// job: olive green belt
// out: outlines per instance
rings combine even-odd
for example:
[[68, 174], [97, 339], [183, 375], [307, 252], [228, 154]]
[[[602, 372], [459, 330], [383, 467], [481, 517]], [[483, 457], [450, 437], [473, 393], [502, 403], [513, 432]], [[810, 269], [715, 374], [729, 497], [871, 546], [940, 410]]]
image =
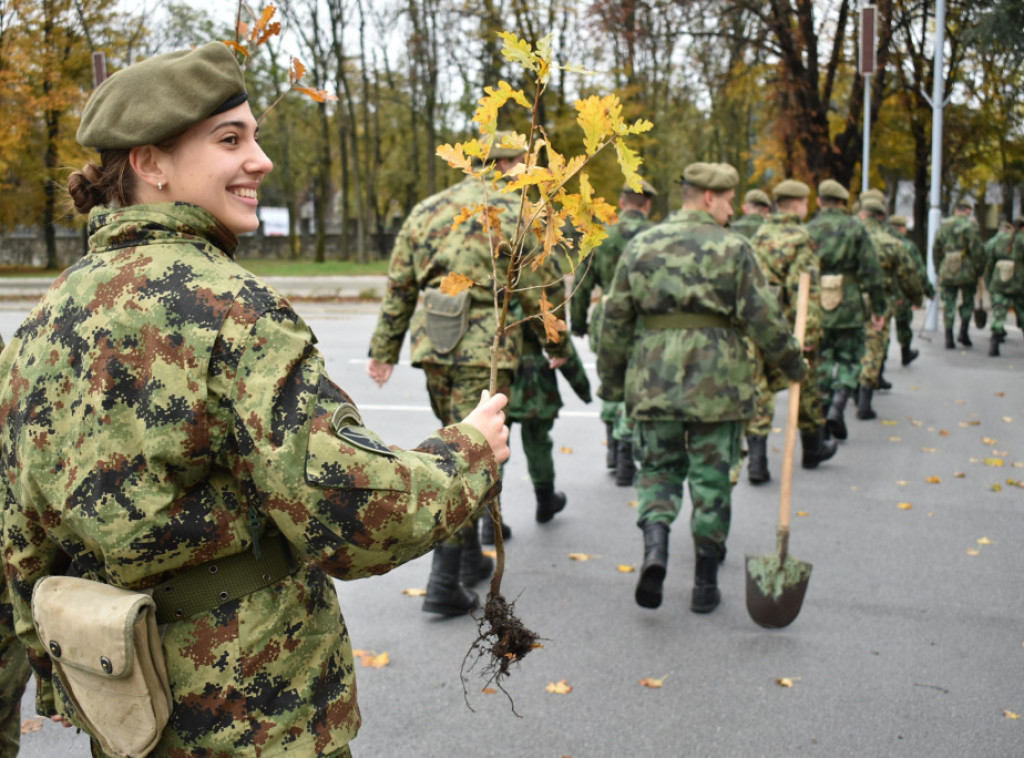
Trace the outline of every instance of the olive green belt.
[[666, 314], [650, 314], [643, 317], [645, 328], [651, 330], [680, 329], [725, 328], [729, 328], [734, 325], [732, 318], [719, 314], [678, 312]]
[[158, 625], [188, 618], [249, 594], [279, 581], [295, 571], [296, 565], [283, 537], [279, 536], [260, 543], [261, 555], [257, 560], [252, 549], [201, 564], [155, 587], [152, 596], [156, 604], [156, 618]]

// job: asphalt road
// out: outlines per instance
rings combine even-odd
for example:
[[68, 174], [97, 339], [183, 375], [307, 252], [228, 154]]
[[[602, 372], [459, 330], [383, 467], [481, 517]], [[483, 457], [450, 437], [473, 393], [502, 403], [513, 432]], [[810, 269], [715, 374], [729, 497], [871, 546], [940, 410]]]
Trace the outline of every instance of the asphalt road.
[[[773, 552], [783, 436], [779, 428], [770, 437], [771, 483], [753, 488], [744, 477], [736, 488], [728, 558], [720, 573], [723, 605], [706, 617], [688, 611], [694, 559], [685, 521], [674, 525], [665, 602], [659, 610], [640, 609], [632, 600], [636, 576], [618, 566], [639, 566], [642, 553], [632, 488], [618, 488], [604, 468], [604, 433], [596, 404], [584, 405], [563, 385], [566, 405], [555, 428], [558, 487], [568, 494], [568, 507], [548, 525], [538, 525], [517, 431], [506, 473], [504, 510], [513, 530], [503, 591], [523, 621], [543, 638], [543, 645], [515, 667], [503, 693], [487, 694], [478, 670], [459, 675], [477, 628], [473, 618], [441, 619], [420, 612], [420, 601], [402, 590], [426, 587], [429, 555], [379, 578], [336, 584], [355, 648], [390, 655], [387, 667], [357, 669], [363, 728], [351, 747], [357, 758], [492, 756], [503, 758], [706, 756], [746, 758], [901, 756], [911, 758], [1024, 755], [1024, 678], [1022, 507], [1024, 471], [1024, 339], [1013, 327], [1000, 359], [986, 357], [987, 337], [974, 331], [974, 349], [947, 351], [935, 331], [914, 340], [922, 355], [911, 367], [902, 367], [894, 344], [886, 373], [895, 388], [875, 396], [876, 421], [858, 421], [849, 410], [850, 439], [817, 471], [794, 470], [791, 553], [815, 565], [801, 615], [785, 630], [766, 630], [751, 622], [744, 603], [744, 555]], [[403, 362], [385, 389], [378, 389], [363, 372], [376, 305], [296, 304], [317, 334], [331, 374], [358, 402], [368, 424], [394, 445], [412, 446], [434, 429], [422, 373]], [[88, 756], [87, 738], [32, 716], [31, 686], [23, 704], [26, 727], [42, 727], [23, 736], [22, 757]], [[0, 303], [0, 332], [9, 335], [26, 313], [18, 303]], [[564, 679], [572, 692], [554, 695], [545, 688]], [[577, 340], [593, 378], [594, 356]], [[783, 426], [784, 393], [777, 405], [776, 427]], [[659, 689], [639, 685], [644, 678], [664, 679]]]

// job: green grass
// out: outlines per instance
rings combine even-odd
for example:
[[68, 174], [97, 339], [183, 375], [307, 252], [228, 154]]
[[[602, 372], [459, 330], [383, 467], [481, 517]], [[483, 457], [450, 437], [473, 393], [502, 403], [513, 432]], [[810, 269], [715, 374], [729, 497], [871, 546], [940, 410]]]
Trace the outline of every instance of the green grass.
[[329, 276], [382, 275], [388, 272], [388, 260], [361, 263], [350, 261], [328, 261], [317, 263], [310, 260], [300, 260], [294, 261], [271, 259], [255, 259], [239, 258], [239, 264], [259, 276]]

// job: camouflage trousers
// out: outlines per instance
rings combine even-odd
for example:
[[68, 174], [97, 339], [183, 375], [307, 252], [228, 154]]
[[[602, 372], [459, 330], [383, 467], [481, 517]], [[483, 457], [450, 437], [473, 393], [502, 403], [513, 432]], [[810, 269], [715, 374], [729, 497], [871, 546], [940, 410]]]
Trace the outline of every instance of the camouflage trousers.
[[860, 364], [865, 344], [865, 336], [863, 327], [844, 329], [825, 329], [819, 346], [818, 361], [818, 376], [820, 385], [826, 401], [830, 400], [832, 393], [844, 387], [851, 391], [855, 390], [859, 382]]
[[957, 311], [957, 297], [960, 296], [959, 314], [962, 322], [969, 323], [975, 306], [977, 286], [973, 283], [969, 285], [954, 285], [940, 284], [940, 292], [943, 315], [944, 329], [952, 329]]
[[744, 421], [733, 421], [714, 423], [637, 420], [635, 424], [635, 443], [640, 463], [636, 481], [639, 507], [638, 524], [657, 522], [672, 524], [682, 510], [683, 486], [687, 479], [693, 507], [690, 526], [697, 556], [720, 556], [728, 535], [731, 516], [731, 470], [738, 465]]
[[21, 726], [20, 711], [21, 700], [31, 671], [25, 648], [14, 633], [12, 608], [9, 603], [3, 601], [0, 605], [0, 758], [12, 758], [17, 755], [20, 743]]
[[1005, 325], [1010, 307], [1014, 307], [1018, 327], [1024, 325], [1024, 293], [1008, 293], [990, 292], [992, 312], [991, 329], [992, 334], [1005, 334]]
[[[804, 356], [810, 367], [806, 378], [800, 383], [799, 424], [800, 431], [812, 432], [823, 426], [825, 422], [822, 404], [821, 390], [818, 379], [818, 359], [816, 354], [804, 352]], [[776, 405], [776, 393], [770, 386], [762, 363], [757, 371], [755, 407], [754, 416], [747, 420], [745, 431], [747, 435], [758, 436], [766, 436], [770, 433]]]
[[604, 423], [613, 425], [613, 438], [618, 441], [632, 442], [634, 423], [626, 412], [624, 402], [602, 401], [601, 419]]
[[[423, 367], [426, 377], [428, 392], [432, 409], [435, 415], [444, 426], [460, 422], [466, 418], [479, 403], [482, 390], [489, 389], [490, 379], [490, 368], [485, 366], [461, 366], [424, 363]], [[497, 391], [509, 395], [514, 375], [511, 370], [504, 369], [497, 372]], [[444, 543], [457, 546], [463, 543], [462, 533], [458, 532]]]
[[913, 317], [913, 313], [912, 306], [907, 302], [903, 302], [896, 306], [893, 317], [896, 325], [896, 334], [898, 343], [903, 347], [909, 347], [911, 343], [913, 335], [911, 326]]
[[510, 426], [516, 423], [520, 424], [523, 449], [526, 459], [529, 476], [534, 487], [554, 484], [555, 478], [555, 470], [553, 456], [553, 441], [551, 435], [555, 420], [554, 418], [533, 418], [511, 421]]
[[882, 330], [876, 330], [869, 325], [865, 329], [864, 354], [861, 361], [860, 384], [875, 388], [877, 388], [882, 369], [882, 365], [887, 354], [890, 336], [891, 314], [886, 314]]

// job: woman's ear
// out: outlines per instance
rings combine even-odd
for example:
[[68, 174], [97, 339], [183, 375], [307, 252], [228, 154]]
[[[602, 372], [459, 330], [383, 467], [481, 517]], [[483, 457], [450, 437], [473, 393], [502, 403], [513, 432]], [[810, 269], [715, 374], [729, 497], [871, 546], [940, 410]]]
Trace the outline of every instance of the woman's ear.
[[162, 154], [152, 145], [146, 145], [131, 149], [129, 156], [130, 164], [141, 182], [159, 191], [166, 185], [167, 181], [160, 159]]

